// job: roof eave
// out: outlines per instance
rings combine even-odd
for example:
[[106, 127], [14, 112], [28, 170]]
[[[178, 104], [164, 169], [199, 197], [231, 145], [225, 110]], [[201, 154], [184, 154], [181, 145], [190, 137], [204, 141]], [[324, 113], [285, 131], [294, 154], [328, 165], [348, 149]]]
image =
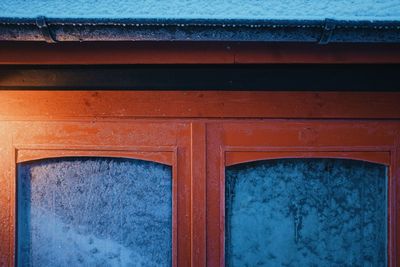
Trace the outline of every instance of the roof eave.
[[53, 42], [76, 41], [236, 41], [279, 42], [314, 42], [323, 44], [347, 42], [360, 43], [400, 43], [400, 21], [369, 21], [334, 20], [330, 19], [320, 20], [210, 20], [182, 19], [178, 20], [166, 19], [65, 19], [39, 17], [35, 19], [19, 18], [0, 18], [0, 41], [42, 41]]

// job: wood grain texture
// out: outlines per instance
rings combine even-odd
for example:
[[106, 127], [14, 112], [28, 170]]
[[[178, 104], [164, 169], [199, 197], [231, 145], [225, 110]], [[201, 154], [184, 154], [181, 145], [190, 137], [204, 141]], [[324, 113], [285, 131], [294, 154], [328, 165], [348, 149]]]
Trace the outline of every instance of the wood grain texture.
[[202, 92], [198, 91], [181, 92], [177, 91], [160, 91], [156, 92], [146, 91], [0, 91], [0, 120], [44, 120], [67, 119], [136, 118], [272, 118], [281, 118], [314, 119], [318, 118], [337, 119], [356, 119], [360, 118], [377, 119], [381, 118], [390, 119], [400, 119], [400, 93], [381, 93], [365, 92], [361, 93], [345, 92], [240, 92], [225, 91], [223, 92], [211, 91]]
[[383, 44], [379, 45], [363, 44], [336, 44], [324, 45], [310, 44], [254, 43], [194, 42], [104, 42], [68, 43], [50, 44], [38, 42], [2, 42], [0, 46], [0, 64], [136, 64], [235, 64], [252, 63], [256, 64], [267, 63], [385, 63], [400, 63], [400, 46], [396, 44]]
[[192, 235], [191, 252], [192, 256], [191, 265], [197, 267], [206, 266], [206, 123], [202, 122], [193, 122], [191, 125], [191, 180], [192, 219]]
[[13, 169], [13, 152], [11, 144], [11, 135], [9, 131], [8, 123], [1, 123], [0, 126], [0, 182], [0, 206], [2, 207], [0, 210], [0, 266], [14, 266], [14, 234], [13, 230], [15, 225], [14, 220], [14, 195], [11, 191], [13, 187], [12, 173]]

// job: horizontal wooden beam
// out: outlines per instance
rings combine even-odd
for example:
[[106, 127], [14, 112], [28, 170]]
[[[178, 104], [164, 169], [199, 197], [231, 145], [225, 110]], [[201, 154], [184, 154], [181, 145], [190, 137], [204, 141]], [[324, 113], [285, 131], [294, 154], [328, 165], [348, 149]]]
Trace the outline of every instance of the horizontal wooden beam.
[[400, 44], [333, 44], [329, 45], [286, 43], [252, 43], [174, 42], [90, 42], [78, 43], [74, 42], [66, 43], [50, 44], [38, 42], [0, 42], [0, 64], [136, 64], [207, 64], [280, 63], [400, 63]]
[[290, 118], [339, 119], [400, 119], [400, 93], [382, 93], [330, 92], [274, 92], [190, 91], [185, 92], [177, 91], [0, 91], [0, 120], [27, 120], [76, 119], [139, 118], [277, 118], [281, 119]]

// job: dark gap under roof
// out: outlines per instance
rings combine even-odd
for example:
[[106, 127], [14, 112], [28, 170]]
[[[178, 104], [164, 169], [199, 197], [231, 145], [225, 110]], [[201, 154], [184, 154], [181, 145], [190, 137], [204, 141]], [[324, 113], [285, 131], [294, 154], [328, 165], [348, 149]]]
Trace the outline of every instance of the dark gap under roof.
[[47, 90], [51, 89], [64, 90], [196, 90], [214, 90], [289, 91], [400, 91], [400, 81], [397, 77], [400, 72], [400, 65], [365, 65], [351, 64], [347, 65], [301, 64], [294, 65], [282, 64], [264, 65], [119, 65], [107, 66], [101, 65], [79, 66], [0, 66], [0, 89], [4, 90], [11, 89], [39, 89]]

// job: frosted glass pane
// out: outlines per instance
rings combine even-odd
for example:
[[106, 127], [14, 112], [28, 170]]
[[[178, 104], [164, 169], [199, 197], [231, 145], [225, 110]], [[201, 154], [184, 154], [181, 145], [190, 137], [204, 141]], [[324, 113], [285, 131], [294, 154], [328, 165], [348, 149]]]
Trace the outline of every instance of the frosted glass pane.
[[227, 266], [346, 266], [386, 266], [387, 221], [386, 188], [387, 180], [386, 167], [382, 165], [352, 160], [330, 159], [283, 159], [279, 160], [262, 161], [228, 167], [226, 171], [226, 216], [225, 249]]
[[63, 159], [54, 159], [18, 164], [18, 266], [58, 267], [93, 266], [172, 266], [172, 186], [171, 167], [160, 164], [138, 160], [103, 158], [67, 158]]

